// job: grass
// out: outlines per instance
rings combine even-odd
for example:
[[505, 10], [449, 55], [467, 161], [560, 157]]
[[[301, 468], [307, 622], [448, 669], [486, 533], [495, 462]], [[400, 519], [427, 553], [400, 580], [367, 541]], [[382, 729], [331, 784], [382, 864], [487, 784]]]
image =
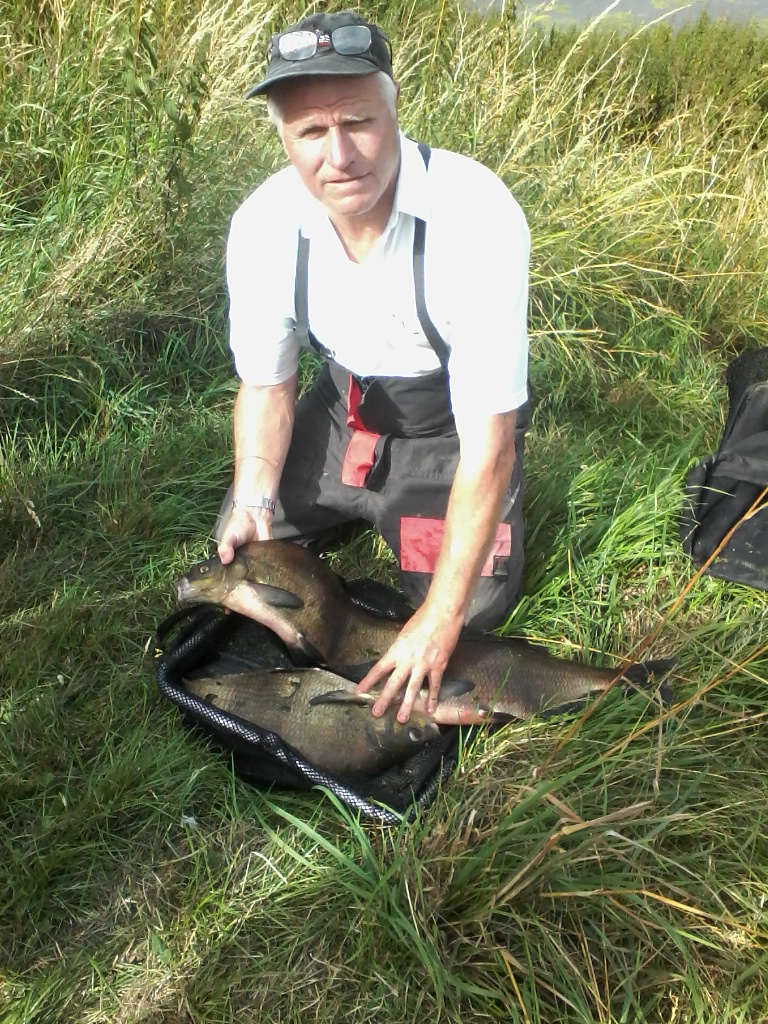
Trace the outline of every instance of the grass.
[[[255, 791], [157, 695], [152, 658], [154, 627], [173, 607], [173, 580], [209, 549], [209, 531], [229, 474], [233, 373], [226, 343], [223, 249], [229, 217], [240, 200], [282, 160], [262, 108], [240, 100], [261, 66], [264, 37], [301, 11], [295, 4], [113, 0], [9, 0], [0, 14], [0, 665], [0, 1021], [10, 1024], [60, 1022], [399, 1021], [756, 1022], [767, 1018], [768, 888], [765, 594], [705, 577], [696, 581], [678, 542], [677, 523], [687, 469], [716, 446], [726, 413], [722, 369], [735, 352], [768, 341], [766, 178], [768, 150], [768, 39], [706, 20], [673, 36], [662, 27], [625, 36], [599, 28], [537, 36], [512, 12], [487, 23], [454, 7], [389, 2], [370, 7], [392, 34], [402, 89], [402, 124], [409, 134], [477, 156], [503, 176], [521, 203], [532, 227], [531, 374], [536, 403], [526, 460], [528, 551], [525, 597], [504, 631], [546, 642], [554, 653], [598, 661], [629, 656], [654, 635], [648, 656], [676, 654], [675, 705], [665, 710], [613, 692], [589, 715], [510, 726], [464, 751], [459, 770], [412, 825], [389, 830], [362, 825], [328, 796]], [[392, 578], [392, 556], [368, 533], [334, 559], [343, 572]]]

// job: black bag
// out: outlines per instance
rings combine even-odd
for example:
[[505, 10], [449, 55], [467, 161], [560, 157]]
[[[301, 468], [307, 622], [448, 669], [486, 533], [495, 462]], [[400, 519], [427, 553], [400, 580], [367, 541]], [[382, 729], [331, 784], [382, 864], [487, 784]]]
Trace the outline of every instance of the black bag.
[[[182, 678], [200, 672], [204, 674], [231, 672], [256, 667], [290, 668], [292, 664], [285, 648], [269, 630], [248, 618], [208, 605], [181, 611], [165, 620], [157, 629], [156, 676], [160, 692], [180, 709], [187, 720], [215, 738], [217, 744], [230, 752], [236, 772], [251, 783], [305, 790], [324, 785], [343, 803], [359, 813], [362, 818], [390, 825], [414, 816], [418, 808], [431, 804], [442, 780], [452, 772], [457, 762], [460, 742], [466, 742], [474, 731], [453, 727], [441, 727], [441, 734], [408, 760], [375, 775], [338, 780], [313, 767], [277, 735], [227, 713], [188, 692]], [[174, 627], [182, 626], [168, 645], [165, 641]], [[366, 606], [373, 610], [374, 605], [366, 600]]]
[[[688, 477], [681, 526], [682, 546], [698, 569], [706, 562], [732, 527], [746, 514], [768, 485], [768, 347], [745, 352], [729, 364], [726, 375], [729, 397], [729, 411], [718, 452], [709, 456], [696, 466]], [[737, 527], [730, 539], [705, 571], [711, 575], [768, 591], [768, 505], [764, 496], [755, 512]]]

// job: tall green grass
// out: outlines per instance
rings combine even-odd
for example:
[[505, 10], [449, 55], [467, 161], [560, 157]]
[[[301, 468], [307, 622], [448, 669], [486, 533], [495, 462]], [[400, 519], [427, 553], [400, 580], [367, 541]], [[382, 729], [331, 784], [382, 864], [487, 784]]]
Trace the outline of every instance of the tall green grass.
[[[303, 11], [253, 0], [8, 0], [0, 12], [0, 846], [0, 1020], [10, 1022], [410, 1021], [426, 1016], [439, 1020], [752, 1022], [767, 1018], [768, 878], [765, 595], [693, 575], [677, 541], [677, 519], [687, 467], [715, 447], [725, 416], [724, 365], [734, 353], [768, 340], [767, 258], [768, 39], [706, 20], [674, 36], [664, 26], [623, 36], [601, 28], [537, 35], [518, 10], [487, 22], [447, 4], [369, 5], [393, 38], [406, 132], [478, 157], [505, 178], [532, 227], [531, 374], [536, 404], [526, 460], [527, 593], [505, 631], [546, 642], [554, 653], [598, 661], [630, 656], [654, 636], [648, 655], [678, 655], [673, 708], [611, 693], [588, 716], [510, 726], [464, 751], [459, 771], [413, 825], [387, 831], [362, 825], [327, 796], [256, 792], [161, 700], [154, 685], [153, 627], [173, 607], [172, 584], [179, 571], [208, 550], [208, 533], [230, 471], [231, 404], [236, 387], [227, 346], [222, 252], [232, 210], [283, 159], [261, 106], [241, 99], [261, 70], [266, 37]], [[370, 533], [333, 557], [342, 571], [392, 577], [392, 556]]]

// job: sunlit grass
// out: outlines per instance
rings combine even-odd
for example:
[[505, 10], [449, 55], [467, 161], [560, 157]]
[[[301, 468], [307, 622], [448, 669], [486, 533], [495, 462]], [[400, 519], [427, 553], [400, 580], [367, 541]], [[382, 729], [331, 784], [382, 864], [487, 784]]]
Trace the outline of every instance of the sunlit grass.
[[[173, 579], [209, 549], [209, 531], [230, 472], [231, 404], [236, 385], [227, 348], [223, 253], [229, 216], [244, 196], [283, 160], [261, 105], [241, 101], [260, 71], [266, 35], [302, 12], [296, 4], [113, 0], [9, 1], [0, 12], [0, 736], [0, 1018], [3, 1022], [398, 1021], [434, 1020], [753, 1022], [767, 1017], [768, 897], [765, 595], [694, 575], [679, 545], [677, 520], [687, 468], [716, 447], [726, 411], [722, 371], [732, 353], [767, 341], [768, 43], [706, 23], [674, 40], [661, 29], [620, 37], [597, 29], [543, 38], [510, 16], [488, 23], [446, 4], [373, 7], [394, 41], [403, 127], [409, 134], [474, 155], [502, 175], [521, 203], [532, 227], [531, 378], [535, 406], [526, 459], [527, 593], [505, 630], [543, 642], [557, 655], [614, 663], [627, 656], [676, 657], [674, 706], [611, 692], [586, 715], [509, 726], [464, 751], [459, 769], [412, 825], [389, 829], [361, 824], [328, 796], [255, 791], [157, 695], [152, 659], [155, 626], [173, 607]], [[391, 553], [370, 533], [332, 556], [339, 572], [395, 579]]]

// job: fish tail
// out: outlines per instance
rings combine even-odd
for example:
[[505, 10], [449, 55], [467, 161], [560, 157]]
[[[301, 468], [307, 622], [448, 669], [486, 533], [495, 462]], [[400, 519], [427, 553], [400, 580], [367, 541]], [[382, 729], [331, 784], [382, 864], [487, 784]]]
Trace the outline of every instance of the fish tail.
[[[628, 667], [622, 674], [626, 690], [635, 690], [639, 689], [645, 692], [655, 688], [656, 679], [667, 675], [677, 663], [675, 658], [669, 659], [658, 659], [635, 663]], [[662, 682], [658, 689], [659, 697], [665, 705], [673, 703], [674, 699], [674, 692], [670, 683]]]

